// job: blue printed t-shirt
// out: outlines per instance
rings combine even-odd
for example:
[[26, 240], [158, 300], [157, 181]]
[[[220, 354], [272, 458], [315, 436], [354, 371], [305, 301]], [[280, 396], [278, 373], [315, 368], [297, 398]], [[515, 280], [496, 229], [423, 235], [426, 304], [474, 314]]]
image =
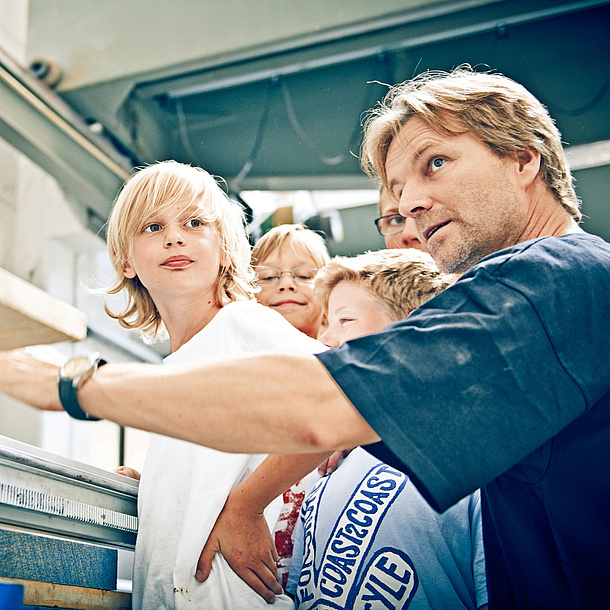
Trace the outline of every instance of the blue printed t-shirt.
[[526, 242], [486, 257], [451, 287], [408, 317], [379, 333], [355, 340], [317, 356], [351, 402], [396, 455], [428, 501], [441, 512], [478, 487], [483, 487], [483, 526], [490, 608], [594, 608], [610, 599], [610, 562], [606, 561], [610, 537], [610, 349], [610, 244], [582, 232], [557, 238], [549, 237]]
[[363, 608], [379, 609], [398, 608], [413, 610], [475, 610], [487, 602], [479, 494], [475, 492], [441, 514], [434, 511], [419, 493], [405, 474], [385, 464], [360, 448], [356, 448], [331, 475], [319, 479], [304, 501], [296, 536], [288, 590], [295, 593], [295, 601], [299, 610], [328, 609], [353, 610]]

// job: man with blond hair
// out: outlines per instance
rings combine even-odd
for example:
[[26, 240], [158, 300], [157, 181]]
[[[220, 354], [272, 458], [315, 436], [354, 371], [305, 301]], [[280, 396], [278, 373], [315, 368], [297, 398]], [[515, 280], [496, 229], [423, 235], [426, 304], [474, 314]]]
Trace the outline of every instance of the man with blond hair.
[[[610, 298], [610, 244], [579, 229], [580, 212], [557, 128], [543, 105], [522, 86], [501, 75], [462, 70], [420, 76], [395, 89], [366, 125], [363, 162], [399, 202], [399, 212], [416, 220], [420, 239], [442, 271], [465, 274], [451, 287], [403, 321], [318, 356], [268, 355], [160, 370], [147, 365], [105, 366], [72, 392], [84, 411], [126, 425], [143, 427], [228, 451], [308, 452], [377, 442], [380, 438], [400, 460], [426, 499], [441, 512], [475, 489], [482, 487], [483, 523], [490, 608], [602, 608], [610, 598], [609, 543], [610, 465], [610, 326], [607, 321]], [[57, 367], [18, 351], [0, 355], [0, 389], [42, 409], [61, 409], [56, 387]]]

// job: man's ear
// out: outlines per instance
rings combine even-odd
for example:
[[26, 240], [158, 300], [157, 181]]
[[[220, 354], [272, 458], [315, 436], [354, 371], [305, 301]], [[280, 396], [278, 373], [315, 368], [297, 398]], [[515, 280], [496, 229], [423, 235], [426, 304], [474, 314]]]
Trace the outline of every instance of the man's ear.
[[128, 260], [124, 265], [122, 273], [126, 278], [131, 279], [135, 278], [137, 274], [135, 270], [132, 266], [129, 262]]
[[525, 186], [529, 186], [536, 178], [538, 176], [541, 164], [541, 157], [540, 152], [534, 149], [526, 149], [524, 150], [517, 151], [516, 155], [519, 166], [519, 174], [522, 180], [525, 184]]

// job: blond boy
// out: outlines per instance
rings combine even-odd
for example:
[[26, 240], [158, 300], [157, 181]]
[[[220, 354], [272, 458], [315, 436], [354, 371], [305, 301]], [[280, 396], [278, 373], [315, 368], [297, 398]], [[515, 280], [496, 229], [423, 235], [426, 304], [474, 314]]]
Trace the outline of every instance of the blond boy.
[[[125, 308], [117, 312], [107, 311], [126, 328], [139, 329], [153, 338], [166, 330], [171, 344], [171, 354], [164, 360], [167, 366], [248, 352], [283, 349], [310, 352], [319, 349], [317, 343], [296, 330], [280, 316], [255, 302], [255, 275], [250, 265], [250, 251], [240, 207], [225, 196], [213, 177], [202, 169], [167, 160], [139, 170], [124, 186], [114, 206], [108, 225], [108, 250], [117, 275], [108, 292], [126, 294]], [[152, 433], [142, 475], [138, 500], [139, 528], [136, 546], [132, 603], [134, 609], [195, 607], [199, 608], [243, 610], [266, 607], [266, 603], [239, 579], [220, 555], [216, 558], [211, 578], [204, 584], [195, 581], [195, 570], [199, 554], [230, 491], [239, 484], [264, 460], [264, 454], [228, 454]], [[274, 527], [280, 506], [262, 516], [264, 527]], [[287, 596], [277, 596], [278, 608], [290, 609], [294, 605]], [[123, 474], [135, 474], [129, 468]]]
[[[330, 327], [318, 338], [330, 347], [335, 347], [350, 339], [380, 331], [391, 323], [405, 318], [414, 310], [453, 283], [455, 277], [440, 272], [429, 255], [416, 249], [391, 249], [371, 252], [355, 257], [335, 257], [316, 276], [314, 293], [328, 317]], [[350, 298], [351, 294], [367, 307], [366, 311], [357, 310]], [[350, 317], [345, 317], [345, 312], [354, 309]], [[358, 326], [353, 322], [366, 324], [366, 328]], [[337, 301], [341, 302], [341, 307], [335, 307]]]

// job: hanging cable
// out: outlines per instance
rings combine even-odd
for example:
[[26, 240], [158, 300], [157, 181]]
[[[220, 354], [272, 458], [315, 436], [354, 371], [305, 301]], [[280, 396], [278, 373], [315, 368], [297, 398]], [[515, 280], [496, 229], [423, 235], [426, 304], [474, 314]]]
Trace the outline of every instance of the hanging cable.
[[250, 171], [258, 155], [261, 148], [268, 118], [274, 91], [277, 85], [277, 78], [275, 77], [269, 81], [269, 86], [267, 90], [265, 101], [257, 129], [255, 140], [249, 156], [241, 169], [235, 177], [229, 182], [233, 190], [239, 191], [239, 184], [243, 181]]
[[285, 107], [288, 119], [293, 129], [305, 145], [315, 156], [319, 158], [322, 163], [329, 166], [334, 166], [340, 164], [345, 158], [345, 154], [341, 154], [333, 157], [328, 157], [323, 154], [305, 132], [298, 121], [294, 108], [290, 94], [284, 80], [281, 80], [280, 83]]
[[379, 98], [375, 87], [370, 85], [378, 85], [389, 90], [389, 85], [383, 83], [392, 83], [395, 81], [394, 74], [394, 67], [387, 52], [381, 52], [376, 57], [371, 72], [375, 72], [367, 80], [360, 108], [361, 110], [352, 132], [348, 141], [348, 151], [358, 146], [363, 132], [362, 116], [378, 102]]
[[[313, 141], [306, 133], [298, 121], [290, 93], [284, 80], [281, 80], [281, 86], [283, 98], [288, 119], [294, 131], [301, 139], [304, 145], [324, 164], [330, 166], [334, 166], [343, 162], [346, 157], [346, 153], [330, 157], [323, 154]], [[388, 54], [384, 52], [377, 55], [375, 59], [373, 67], [374, 75], [366, 82], [362, 102], [360, 106], [361, 111], [348, 139], [346, 147], [348, 152], [352, 154], [350, 149], [359, 141], [362, 130], [361, 117], [363, 113], [371, 107], [371, 97], [373, 97], [374, 89], [368, 85], [378, 81], [372, 79], [376, 76], [379, 79], [379, 72], [383, 72], [385, 76], [389, 76], [391, 69], [391, 65], [388, 58]], [[377, 101], [377, 95], [373, 99]]]
[[178, 122], [180, 140], [186, 153], [190, 156], [193, 164], [201, 165], [198, 159], [198, 155], [196, 155], [192, 147], [188, 136], [188, 132], [186, 124], [186, 119], [183, 108], [182, 102], [182, 98], [176, 98], [176, 107]]
[[567, 116], [574, 117], [581, 116], [595, 108], [606, 94], [610, 86], [610, 73], [606, 78], [598, 92], [589, 101], [578, 108], [574, 109], [568, 109], [556, 103], [551, 103], [556, 112], [559, 112]]

